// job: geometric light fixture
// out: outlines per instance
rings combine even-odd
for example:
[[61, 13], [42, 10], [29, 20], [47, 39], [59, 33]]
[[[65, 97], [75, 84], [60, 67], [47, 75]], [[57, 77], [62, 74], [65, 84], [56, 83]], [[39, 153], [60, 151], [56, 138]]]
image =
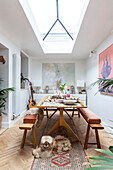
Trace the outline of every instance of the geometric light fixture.
[[44, 37], [43, 40], [45, 40], [45, 39], [48, 35], [57, 22], [59, 22], [63, 28], [72, 40], [73, 40], [73, 38], [69, 32], [67, 30], [63, 24], [60, 20], [59, 17], [59, 13], [58, 0], [56, 0], [56, 4], [57, 14], [57, 18], [49, 30]]

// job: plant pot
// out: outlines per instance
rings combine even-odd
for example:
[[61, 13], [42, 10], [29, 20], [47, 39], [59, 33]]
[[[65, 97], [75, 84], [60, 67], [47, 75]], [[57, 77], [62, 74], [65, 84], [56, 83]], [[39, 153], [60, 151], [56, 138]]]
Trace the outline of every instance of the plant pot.
[[21, 83], [21, 88], [24, 89], [25, 87], [25, 82], [23, 80]]

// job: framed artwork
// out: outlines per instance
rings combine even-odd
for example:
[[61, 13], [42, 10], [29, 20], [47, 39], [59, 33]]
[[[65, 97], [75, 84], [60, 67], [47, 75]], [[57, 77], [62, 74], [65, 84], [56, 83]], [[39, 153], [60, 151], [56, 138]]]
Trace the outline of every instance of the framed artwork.
[[57, 82], [59, 82], [60, 80], [61, 84], [67, 83], [65, 84], [70, 87], [71, 85], [75, 85], [75, 64], [73, 63], [43, 63], [42, 66], [42, 89], [44, 89], [48, 86], [50, 90], [57, 89]]
[[[110, 46], [101, 53], [99, 55], [99, 78], [102, 78], [109, 79], [113, 78], [113, 44]], [[100, 92], [113, 95], [113, 89], [110, 88], [103, 91], [102, 89], [101, 91], [101, 85], [99, 85], [99, 90]]]

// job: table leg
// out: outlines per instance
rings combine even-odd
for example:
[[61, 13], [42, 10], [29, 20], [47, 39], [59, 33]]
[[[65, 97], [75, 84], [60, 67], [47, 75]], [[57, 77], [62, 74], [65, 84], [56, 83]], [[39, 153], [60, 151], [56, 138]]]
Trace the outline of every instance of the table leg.
[[63, 126], [67, 128], [75, 137], [78, 141], [80, 141], [78, 137], [77, 136], [69, 126], [65, 121], [63, 118], [63, 108], [60, 108], [60, 117], [59, 122], [60, 120], [60, 126]]
[[48, 113], [48, 109], [46, 107], [46, 112], [47, 118], [49, 118]]
[[75, 137], [78, 141], [80, 141], [78, 137], [77, 136], [69, 126], [65, 121], [63, 121], [63, 125], [62, 126], [66, 127]]
[[59, 119], [56, 123], [51, 129], [48, 133], [48, 135], [56, 128], [60, 126], [63, 126], [67, 128], [75, 137], [78, 141], [80, 141], [78, 137], [77, 136], [69, 126], [65, 121], [63, 118], [63, 108], [60, 108], [60, 115]]
[[59, 127], [59, 122], [58, 120], [55, 124], [47, 134], [48, 136], [55, 128]]
[[66, 109], [63, 109], [68, 116], [72, 119], [72, 118], [69, 114]]

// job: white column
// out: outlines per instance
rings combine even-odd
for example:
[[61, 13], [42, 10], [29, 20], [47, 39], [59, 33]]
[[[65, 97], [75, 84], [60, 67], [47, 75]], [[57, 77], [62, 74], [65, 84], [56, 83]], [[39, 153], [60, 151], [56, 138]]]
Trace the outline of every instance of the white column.
[[[20, 79], [21, 65], [21, 61], [20, 52], [16, 53], [12, 55], [13, 61], [13, 74], [12, 72], [13, 78], [13, 86], [15, 89], [14, 93], [13, 94], [13, 104], [12, 102], [13, 106], [13, 114], [15, 117], [19, 115], [20, 113]], [[12, 118], [11, 116], [10, 118]]]

